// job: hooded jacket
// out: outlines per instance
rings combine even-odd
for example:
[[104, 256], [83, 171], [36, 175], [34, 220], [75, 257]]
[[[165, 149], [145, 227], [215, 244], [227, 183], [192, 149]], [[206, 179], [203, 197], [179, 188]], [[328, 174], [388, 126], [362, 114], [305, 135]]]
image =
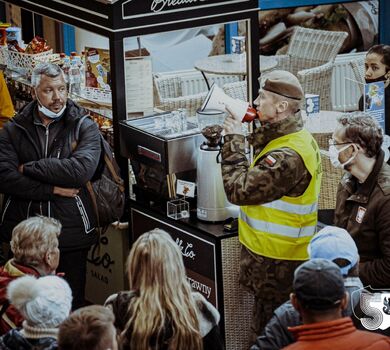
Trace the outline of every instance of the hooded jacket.
[[[58, 219], [62, 225], [62, 232], [59, 238], [60, 250], [74, 250], [87, 248], [95, 242], [96, 238], [94, 231], [96, 220], [91, 201], [85, 185], [93, 176], [98, 164], [101, 150], [99, 130], [96, 124], [89, 118], [82, 123], [77, 148], [72, 153], [72, 145], [75, 135], [75, 129], [80, 118], [87, 112], [72, 101], [68, 99], [66, 110], [62, 116], [45, 127], [39, 120], [36, 100], [30, 103], [10, 122], [0, 132], [0, 192], [6, 195], [0, 223], [0, 240], [8, 242], [11, 237], [12, 229], [21, 221], [38, 214]], [[53, 194], [54, 186], [70, 188], [80, 188], [79, 194], [75, 197], [64, 197]], [[17, 169], [23, 164], [23, 174]]]

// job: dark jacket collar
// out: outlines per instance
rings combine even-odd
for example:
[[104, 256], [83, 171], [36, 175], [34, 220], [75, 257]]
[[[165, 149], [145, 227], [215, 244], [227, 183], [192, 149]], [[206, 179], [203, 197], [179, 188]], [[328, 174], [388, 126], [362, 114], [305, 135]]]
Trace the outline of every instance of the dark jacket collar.
[[351, 174], [347, 173], [342, 180], [342, 186], [352, 195], [347, 199], [353, 200], [357, 202], [363, 203], [367, 203], [370, 196], [374, 188], [378, 181], [378, 176], [382, 168], [384, 161], [384, 153], [381, 149], [377, 159], [371, 172], [364, 183], [358, 185], [358, 180]]
[[248, 142], [254, 146], [262, 146], [266, 144], [275, 139], [288, 134], [294, 133], [301, 130], [303, 126], [303, 122], [300, 113], [287, 118], [275, 123], [265, 123], [260, 127], [255, 130], [252, 134], [248, 136]]
[[[25, 106], [13, 119], [15, 123], [27, 129], [31, 126], [34, 119], [34, 113], [37, 109], [37, 101], [34, 100]], [[87, 114], [86, 110], [78, 105], [74, 102], [68, 98], [67, 103], [67, 107], [64, 113], [63, 117], [61, 117], [66, 123], [69, 121], [74, 121], [78, 119], [83, 115]]]

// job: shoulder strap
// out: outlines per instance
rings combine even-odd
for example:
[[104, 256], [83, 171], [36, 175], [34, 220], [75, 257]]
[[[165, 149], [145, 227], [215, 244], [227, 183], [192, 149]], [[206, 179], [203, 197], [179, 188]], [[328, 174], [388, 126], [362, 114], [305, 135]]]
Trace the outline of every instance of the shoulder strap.
[[[86, 182], [86, 187], [90, 195], [94, 211], [96, 216], [98, 228], [100, 227], [99, 216], [98, 210], [97, 201], [92, 185], [91, 181]], [[79, 121], [76, 127], [75, 132], [75, 138], [73, 142], [72, 143], [72, 152], [76, 149], [78, 142], [80, 131], [81, 126], [85, 119], [89, 117], [88, 113], [87, 115], [82, 116]]]
[[10, 305], [10, 303], [7, 299], [2, 306], [1, 310], [0, 311], [0, 318], [2, 318], [4, 314]]
[[76, 142], [78, 142], [80, 131], [80, 129], [82, 124], [86, 118], [89, 118], [89, 115], [87, 114], [80, 118], [80, 119], [76, 127], [75, 134], [75, 138]]
[[75, 137], [72, 143], [72, 150], [73, 152], [76, 148], [78, 143], [80, 131], [81, 126], [85, 119], [89, 117], [89, 115], [87, 114], [83, 116], [82, 116], [78, 122], [76, 126], [75, 132], [74, 135]]

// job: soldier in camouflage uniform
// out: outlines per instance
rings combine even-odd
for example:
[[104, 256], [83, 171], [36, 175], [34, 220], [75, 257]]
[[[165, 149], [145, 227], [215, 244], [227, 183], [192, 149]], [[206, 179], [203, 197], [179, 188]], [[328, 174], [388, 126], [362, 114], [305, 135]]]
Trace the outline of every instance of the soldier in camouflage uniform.
[[[266, 232], [272, 231], [271, 227], [285, 227], [285, 219], [282, 225], [266, 222], [264, 228], [247, 228], [252, 222], [256, 225], [264, 225], [263, 212], [266, 218], [267, 211], [280, 209], [285, 218], [296, 217], [294, 213], [283, 212], [290, 204], [282, 201], [286, 198], [291, 202], [306, 195], [310, 187], [313, 209], [310, 213], [310, 229], [317, 224], [317, 201], [321, 176], [320, 156], [317, 143], [305, 129], [299, 112], [301, 101], [304, 95], [298, 79], [287, 71], [273, 71], [266, 76], [264, 86], [260, 89], [258, 97], [255, 101], [261, 125], [247, 139], [254, 149], [255, 160], [252, 164], [248, 162], [245, 152], [245, 138], [242, 134], [241, 117], [232, 115], [226, 118], [224, 125], [225, 136], [222, 151], [222, 169], [225, 191], [230, 202], [240, 206], [239, 235], [242, 246], [240, 268], [240, 284], [255, 295], [255, 305], [253, 313], [252, 326], [253, 336], [260, 334], [275, 309], [288, 299], [291, 291], [294, 270], [307, 258], [307, 245], [315, 231], [315, 227], [302, 241], [300, 230], [296, 239], [284, 236], [281, 232]], [[282, 254], [274, 253], [284, 242], [288, 242]], [[277, 146], [262, 155], [263, 151], [270, 148], [271, 142], [277, 142]], [[249, 215], [250, 211], [255, 212], [257, 208], [261, 211], [258, 218], [254, 213]], [[292, 144], [289, 140], [290, 136], [299, 143]], [[250, 218], [245, 221], [246, 216], [252, 215], [256, 219]], [[289, 145], [301, 144], [301, 148]], [[260, 238], [252, 240], [254, 235]], [[309, 172], [307, 164], [311, 164]], [[289, 226], [286, 231], [290, 232]], [[266, 239], [267, 245], [263, 244]]]

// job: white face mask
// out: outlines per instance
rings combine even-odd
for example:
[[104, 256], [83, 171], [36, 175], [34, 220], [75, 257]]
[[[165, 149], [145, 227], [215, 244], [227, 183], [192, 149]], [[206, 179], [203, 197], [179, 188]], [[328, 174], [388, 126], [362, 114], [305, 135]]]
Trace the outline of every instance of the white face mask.
[[46, 117], [50, 119], [56, 119], [60, 117], [62, 115], [66, 108], [66, 102], [63, 107], [60, 111], [56, 113], [50, 110], [41, 104], [41, 103], [36, 93], [36, 96], [38, 104], [38, 110]]
[[352, 144], [349, 144], [338, 150], [335, 145], [330, 145], [329, 148], [329, 154], [330, 160], [332, 164], [335, 168], [338, 168], [345, 169], [345, 166], [349, 164], [356, 156], [356, 154], [346, 161], [347, 162], [341, 163], [339, 160], [339, 154], [348, 148], [352, 146]]
[[60, 117], [62, 115], [66, 108], [66, 105], [57, 113], [54, 112], [41, 105], [38, 102], [38, 109], [41, 113], [45, 115], [45, 117], [52, 119], [56, 119]]

